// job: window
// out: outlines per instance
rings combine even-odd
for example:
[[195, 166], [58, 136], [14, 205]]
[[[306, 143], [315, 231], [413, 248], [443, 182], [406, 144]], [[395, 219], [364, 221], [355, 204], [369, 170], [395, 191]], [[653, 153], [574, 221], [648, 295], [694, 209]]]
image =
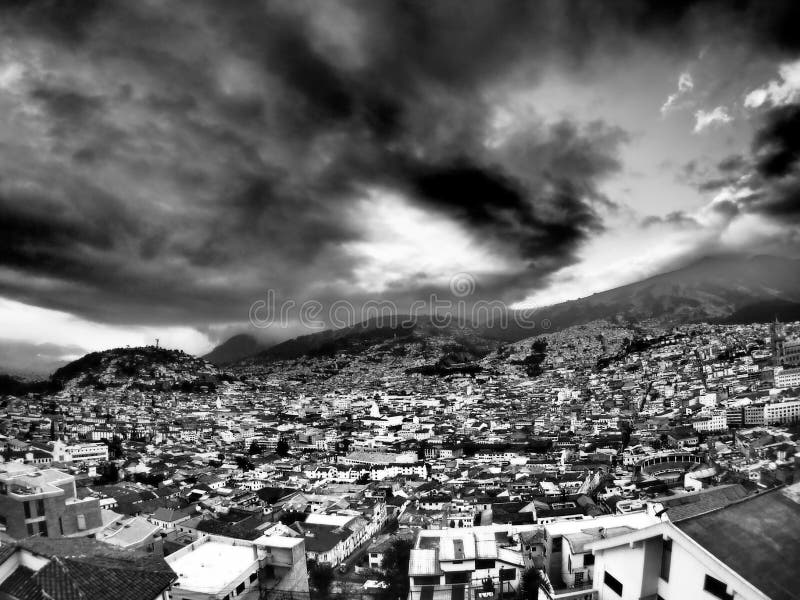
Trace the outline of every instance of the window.
[[580, 585], [583, 583], [584, 579], [584, 573], [581, 571], [575, 573], [574, 581], [575, 585]]
[[35, 528], [33, 523], [28, 523], [27, 526], [27, 532], [28, 536], [33, 536], [35, 533]]
[[499, 579], [502, 583], [502, 581], [514, 581], [516, 578], [517, 570], [513, 568], [505, 569], [501, 568], [499, 572]]
[[671, 563], [672, 547], [672, 540], [663, 540], [662, 545], [662, 550], [660, 572], [660, 576], [664, 581], [669, 581], [669, 575]]
[[24, 508], [24, 514], [26, 519], [31, 517], [31, 508], [30, 504], [32, 504], [28, 501], [23, 502]]
[[592, 553], [588, 553], [583, 556], [584, 564], [584, 566], [591, 566], [595, 564], [595, 557]]
[[470, 572], [454, 572], [452, 573], [445, 573], [445, 584], [464, 584], [469, 583], [470, 579]]
[[236, 591], [237, 595], [242, 593], [244, 591], [245, 587], [245, 582], [241, 582], [236, 588]]
[[614, 577], [610, 573], [606, 572], [604, 574], [604, 584], [617, 594], [617, 595], [622, 596], [623, 586], [621, 582]]
[[85, 530], [86, 528], [86, 519], [85, 515], [81, 514], [80, 514], [78, 515], [77, 516], [77, 526], [79, 530]]
[[39, 535], [43, 537], [47, 537], [48, 535], [47, 523], [43, 520], [38, 522], [38, 531]]
[[725, 583], [706, 574], [703, 589], [710, 594], [722, 600], [733, 600], [733, 595], [727, 593], [727, 587]]
[[433, 585], [438, 585], [440, 582], [440, 576], [413, 576], [414, 585], [418, 586]]
[[475, 569], [492, 569], [495, 567], [495, 563], [494, 559], [476, 559], [475, 564]]
[[40, 516], [44, 516], [45, 514], [45, 508], [44, 501], [43, 499], [39, 499], [38, 501], [37, 499], [37, 515]]
[[252, 573], [249, 578], [249, 580], [251, 583], [255, 581], [257, 578], [257, 573]]
[[571, 556], [572, 555], [568, 556], [568, 572], [571, 573], [572, 571], [572, 565]]

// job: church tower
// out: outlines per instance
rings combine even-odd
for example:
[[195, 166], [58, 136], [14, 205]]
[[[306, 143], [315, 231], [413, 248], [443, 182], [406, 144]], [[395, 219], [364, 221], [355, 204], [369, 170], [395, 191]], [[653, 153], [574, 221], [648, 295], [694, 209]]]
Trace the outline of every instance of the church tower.
[[771, 347], [773, 358], [773, 366], [781, 366], [784, 364], [785, 348], [785, 332], [784, 325], [777, 320], [777, 317], [774, 322], [770, 324]]

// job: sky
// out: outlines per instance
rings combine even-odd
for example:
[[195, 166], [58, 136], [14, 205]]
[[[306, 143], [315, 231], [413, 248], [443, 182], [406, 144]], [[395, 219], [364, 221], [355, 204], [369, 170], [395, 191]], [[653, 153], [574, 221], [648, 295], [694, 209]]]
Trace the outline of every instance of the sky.
[[265, 327], [251, 325], [254, 306], [352, 303], [393, 302], [401, 310], [420, 299], [465, 297], [452, 282], [466, 277], [470, 301], [488, 299], [519, 308], [547, 305], [623, 285], [715, 253], [741, 252], [797, 256], [800, 218], [800, 96], [800, 5], [795, 1], [750, 2], [513, 0], [481, 1], [304, 0], [236, 1], [11, 0], [0, 5], [0, 352], [22, 362], [72, 359], [86, 351], [155, 342], [201, 354], [234, 333], [248, 331], [272, 342], [305, 332], [297, 310]]

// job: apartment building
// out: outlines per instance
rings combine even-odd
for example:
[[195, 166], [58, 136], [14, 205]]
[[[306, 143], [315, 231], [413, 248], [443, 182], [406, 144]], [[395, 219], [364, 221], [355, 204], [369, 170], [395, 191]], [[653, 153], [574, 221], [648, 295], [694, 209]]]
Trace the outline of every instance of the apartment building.
[[6, 463], [0, 466], [0, 525], [4, 526], [7, 534], [18, 539], [33, 536], [52, 537], [75, 536], [87, 536], [102, 529], [103, 523], [99, 502], [96, 498], [78, 499], [74, 477], [55, 469], [40, 469], [35, 466], [18, 463]]
[[796, 571], [793, 567], [800, 552], [800, 505], [797, 501], [800, 487], [795, 485], [756, 495], [721, 509], [690, 518], [675, 524], [666, 519], [650, 527], [592, 542], [588, 547], [594, 556], [594, 580], [598, 600], [679, 600], [690, 598], [705, 600], [789, 600], [797, 597]]
[[192, 543], [168, 556], [164, 559], [178, 577], [171, 591], [171, 600], [195, 600], [228, 599], [255, 600], [261, 597], [279, 596], [282, 592], [287, 597], [308, 595], [308, 578], [303, 538], [277, 536], [260, 538], [254, 542], [213, 535], [204, 535]]

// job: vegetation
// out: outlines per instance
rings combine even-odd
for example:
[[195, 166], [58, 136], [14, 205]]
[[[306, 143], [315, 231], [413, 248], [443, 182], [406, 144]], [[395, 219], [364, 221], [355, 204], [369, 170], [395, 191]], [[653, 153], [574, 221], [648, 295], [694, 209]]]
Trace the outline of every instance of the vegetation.
[[309, 582], [314, 593], [312, 596], [316, 600], [325, 600], [331, 597], [331, 586], [335, 577], [333, 568], [329, 565], [317, 562], [312, 560], [307, 564]]
[[379, 597], [384, 600], [394, 600], [398, 598], [407, 598], [409, 591], [409, 577], [408, 573], [410, 554], [412, 543], [405, 539], [396, 539], [386, 551], [381, 565], [383, 572], [382, 580], [388, 585], [382, 591]]
[[278, 442], [276, 448], [276, 452], [280, 457], [284, 457], [288, 456], [290, 448], [289, 443], [285, 439], [281, 438]]
[[520, 588], [521, 592], [521, 598], [524, 600], [538, 600], [539, 596], [539, 589], [545, 585], [545, 582], [539, 569], [535, 567], [530, 567], [522, 575]]

